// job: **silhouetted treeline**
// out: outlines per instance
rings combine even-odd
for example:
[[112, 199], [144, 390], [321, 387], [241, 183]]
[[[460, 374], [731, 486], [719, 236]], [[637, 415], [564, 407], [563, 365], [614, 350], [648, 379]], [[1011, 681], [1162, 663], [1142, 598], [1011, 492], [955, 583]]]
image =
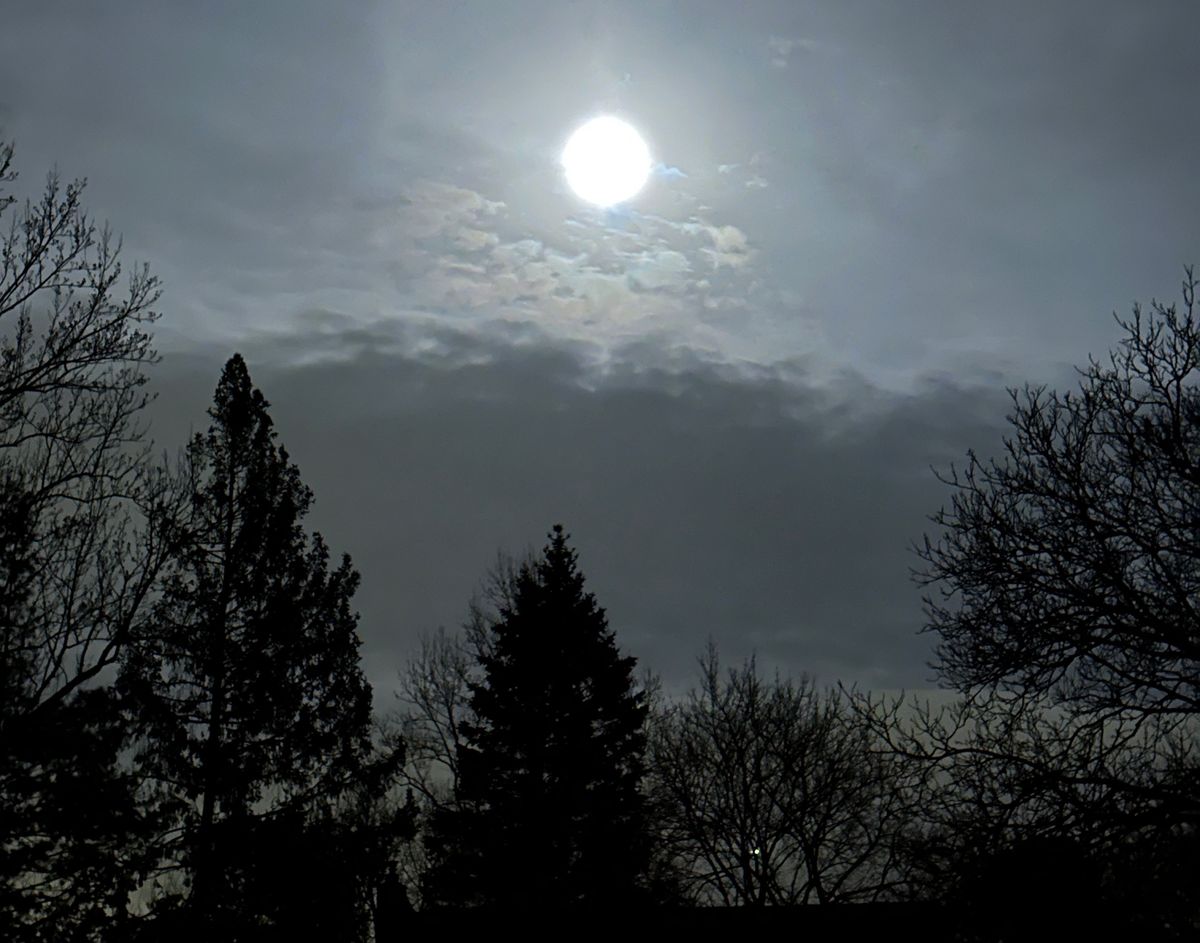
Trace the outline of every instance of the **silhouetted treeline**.
[[[353, 602], [359, 574], [304, 525], [313, 497], [282, 444], [242, 357], [232, 356], [218, 378], [208, 425], [172, 461], [152, 456], [141, 417], [158, 285], [145, 269], [122, 281], [115, 242], [83, 213], [79, 185], [49, 179], [42, 200], [21, 207], [1, 192], [0, 319], [0, 940], [388, 940], [496, 920], [569, 919], [640, 930], [670, 921], [699, 928], [915, 927], [931, 938], [988, 939], [1091, 928], [1184, 939], [1200, 930], [1200, 767], [1196, 754], [1200, 732], [1200, 336], [1189, 269], [1182, 308], [1136, 309], [1117, 352], [1082, 371], [1078, 392], [1015, 391], [1005, 456], [948, 473], [951, 502], [917, 550], [938, 677], [959, 696], [945, 706], [759, 673], [753, 659], [724, 670], [711, 643], [690, 692], [672, 698], [622, 650], [560, 524], [538, 555], [498, 561], [459, 633], [430, 633], [400, 673], [400, 711], [373, 718]], [[0, 181], [11, 182], [12, 147], [0, 148]]]

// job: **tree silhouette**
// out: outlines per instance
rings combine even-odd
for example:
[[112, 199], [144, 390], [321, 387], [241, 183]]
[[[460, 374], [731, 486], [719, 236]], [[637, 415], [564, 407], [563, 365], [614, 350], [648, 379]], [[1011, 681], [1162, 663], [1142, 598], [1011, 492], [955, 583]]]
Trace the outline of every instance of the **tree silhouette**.
[[403, 916], [392, 913], [404, 888], [395, 888], [395, 857], [414, 834], [412, 805], [396, 802], [386, 795], [402, 756], [385, 754], [365, 767], [350, 787], [330, 800], [318, 800], [315, 808], [285, 808], [272, 815], [256, 818], [249, 828], [238, 831], [239, 848], [226, 850], [245, 874], [244, 895], [265, 928], [254, 937], [265, 941], [291, 941], [311, 938], [364, 943], [372, 939], [390, 939], [370, 936], [383, 920], [392, 935], [405, 930]]
[[1004, 458], [983, 461], [970, 451], [966, 468], [941, 478], [954, 489], [950, 506], [933, 517], [941, 532], [915, 549], [925, 564], [915, 578], [932, 591], [926, 598], [927, 630], [939, 635], [935, 667], [943, 683], [958, 690], [960, 700], [939, 709], [901, 699], [858, 697], [859, 714], [896, 753], [927, 768], [922, 838], [909, 849], [914, 884], [930, 894], [1002, 909], [1030, 860], [1074, 875], [1061, 886], [1089, 908], [1105, 901], [1131, 920], [1140, 913], [1156, 931], [1200, 918], [1195, 882], [1161, 863], [1193, 854], [1200, 817], [1198, 601], [1200, 597], [1200, 393], [1200, 331], [1194, 306], [1196, 282], [1188, 268], [1181, 310], [1154, 302], [1148, 316], [1136, 304], [1117, 351], [1080, 369], [1079, 390], [1060, 394], [1041, 387], [1010, 390], [1013, 406]]
[[752, 659], [722, 677], [715, 646], [711, 645], [702, 660], [700, 685], [653, 717], [649, 774], [662, 839], [683, 866], [684, 880], [696, 902], [738, 907], [879, 900], [894, 895], [903, 878], [898, 866], [898, 846], [912, 812], [898, 765], [882, 752], [868, 727], [856, 720], [847, 699], [838, 691], [819, 692], [808, 679], [763, 681]]
[[[999, 697], [959, 701], [937, 708], [912, 698], [862, 695], [855, 703], [860, 718], [915, 774], [909, 778], [915, 822], [900, 850], [911, 894], [918, 897], [948, 899], [1001, 909], [1029, 874], [1014, 872], [997, 881], [996, 872], [1014, 861], [1039, 858], [1045, 868], [1067, 867], [1072, 855], [1085, 855], [1091, 863], [1086, 873], [1071, 865], [1072, 880], [1059, 880], [1055, 886], [1065, 907], [1100, 899], [1114, 853], [1129, 854], [1121, 839], [1145, 825], [1147, 808], [1133, 786], [1150, 781], [1162, 758], [1163, 746], [1153, 741], [1112, 743], [1108, 731], [1053, 714], [1037, 701]], [[1026, 896], [1045, 890], [1040, 886], [1024, 891]]]
[[14, 179], [12, 145], [0, 143], [0, 427], [0, 542], [3, 546], [0, 628], [0, 849], [0, 938], [84, 938], [110, 923], [136, 879], [140, 812], [133, 807], [130, 781], [117, 762], [124, 736], [120, 702], [107, 683], [122, 651], [149, 611], [149, 598], [168, 549], [164, 532], [144, 523], [149, 513], [170, 507], [169, 483], [150, 466], [139, 414], [146, 402], [144, 368], [156, 360], [146, 328], [156, 319], [157, 282], [144, 267], [123, 278], [119, 243], [106, 228], [99, 229], [82, 208], [83, 180], [65, 185], [51, 172], [40, 200], [19, 204], [5, 189]]
[[124, 736], [118, 706], [110, 688], [93, 688], [29, 711], [29, 663], [41, 654], [30, 625], [37, 623], [29, 608], [33, 516], [29, 497], [11, 483], [0, 489], [0, 683], [0, 830], [4, 851], [0, 859], [0, 936], [7, 940], [80, 940], [97, 938], [124, 906], [124, 898], [132, 888], [130, 854], [141, 829], [132, 780], [119, 768], [118, 757]]
[[[0, 318], [11, 321], [0, 343], [0, 459], [10, 477], [19, 482], [32, 517], [28, 552], [32, 560], [29, 616], [38, 622], [29, 632], [43, 640], [26, 665], [33, 696], [26, 710], [34, 712], [65, 700], [116, 664], [120, 648], [146, 609], [145, 602], [166, 551], [161, 535], [133, 527], [132, 517], [142, 515], [164, 495], [164, 481], [147, 469], [145, 431], [136, 421], [147, 400], [145, 367], [158, 359], [145, 328], [159, 316], [149, 308], [158, 299], [158, 282], [143, 268], [133, 273], [122, 296], [119, 243], [106, 228], [99, 230], [81, 207], [83, 180], [64, 186], [52, 172], [40, 202], [27, 204], [0, 241]], [[1, 187], [13, 179], [11, 145], [0, 145], [0, 216], [10, 213], [16, 202]]]
[[359, 580], [347, 556], [331, 571], [327, 547], [319, 534], [307, 535], [301, 524], [313, 497], [276, 437], [263, 395], [253, 387], [243, 357], [235, 354], [221, 371], [207, 434], [196, 434], [187, 449], [186, 470], [192, 502], [178, 525], [176, 545], [156, 612], [156, 628], [126, 660], [123, 681], [142, 706], [144, 738], [139, 757], [142, 769], [178, 799], [181, 842], [169, 854], [190, 875], [189, 922], [209, 933], [240, 926], [257, 914], [246, 850], [276, 816], [304, 822], [307, 810], [346, 791], [370, 757], [370, 690], [360, 668], [357, 617], [349, 605]]
[[518, 569], [488, 629], [488, 643], [480, 647], [482, 679], [469, 682], [471, 717], [463, 722], [455, 802], [434, 812], [426, 845], [432, 859], [422, 896], [431, 907], [481, 905], [514, 910], [547, 910], [627, 904], [638, 898], [650, 856], [639, 784], [643, 775], [646, 705], [631, 676], [636, 659], [621, 656], [603, 611], [584, 587], [584, 578], [560, 524], [555, 526], [541, 558]]
[[[1013, 432], [1002, 460], [980, 461], [972, 451], [966, 468], [943, 479], [954, 488], [951, 507], [934, 516], [941, 534], [916, 549], [925, 564], [917, 579], [938, 592], [925, 600], [929, 629], [939, 636], [936, 667], [942, 680], [966, 694], [995, 691], [1051, 707], [1069, 723], [1064, 746], [1086, 739], [1098, 751], [1088, 768], [1073, 771], [1142, 802], [1143, 811], [1165, 823], [1195, 822], [1200, 815], [1200, 785], [1194, 753], [1200, 706], [1200, 466], [1200, 331], [1194, 306], [1196, 281], [1190, 268], [1183, 286], [1183, 310], [1153, 302], [1149, 317], [1136, 304], [1131, 320], [1116, 319], [1126, 334], [1106, 363], [1091, 359], [1076, 392], [1011, 391]], [[1144, 764], [1143, 775], [1128, 781], [1112, 769], [1126, 749], [1154, 750], [1158, 761]]]

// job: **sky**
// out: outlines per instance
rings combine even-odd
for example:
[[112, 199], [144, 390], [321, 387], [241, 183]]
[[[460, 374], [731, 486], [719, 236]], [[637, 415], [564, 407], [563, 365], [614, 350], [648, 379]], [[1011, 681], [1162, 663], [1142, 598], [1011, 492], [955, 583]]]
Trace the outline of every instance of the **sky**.
[[[912, 549], [950, 493], [935, 475], [967, 453], [1000, 454], [1013, 385], [1073, 386], [1073, 367], [1114, 347], [1133, 301], [1177, 300], [1185, 265], [1200, 259], [1199, 62], [1193, 50], [1200, 12], [1193, 3], [729, 2], [405, 2], [107, 3], [8, 0], [0, 20], [0, 138], [14, 139], [21, 187], [36, 193], [50, 167], [87, 180], [86, 206], [123, 236], [126, 260], [147, 262], [164, 283], [152, 412], [154, 441], [172, 450], [201, 428], [223, 360], [240, 350], [269, 401], [279, 434], [317, 498], [310, 522], [358, 565], [365, 664], [382, 704], [421, 632], [456, 625], [497, 553], [540, 549], [553, 522], [563, 522], [620, 643], [673, 686], [687, 682], [709, 637], [731, 662], [757, 651], [760, 665], [876, 688], [930, 688], [935, 682]], [[637, 198], [607, 211], [585, 205], [567, 188], [558, 157], [571, 130], [598, 113], [623, 117], [647, 138], [656, 167]]]

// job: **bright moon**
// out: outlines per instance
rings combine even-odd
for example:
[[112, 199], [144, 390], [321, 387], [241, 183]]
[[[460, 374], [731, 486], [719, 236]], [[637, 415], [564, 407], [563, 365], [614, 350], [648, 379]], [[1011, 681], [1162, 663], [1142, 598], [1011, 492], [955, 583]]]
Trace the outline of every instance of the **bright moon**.
[[611, 206], [629, 199], [641, 189], [651, 169], [651, 157], [648, 147], [634, 128], [625, 122], [610, 116], [602, 116], [588, 121], [571, 135], [562, 154], [561, 160], [569, 186], [582, 199], [601, 207]]

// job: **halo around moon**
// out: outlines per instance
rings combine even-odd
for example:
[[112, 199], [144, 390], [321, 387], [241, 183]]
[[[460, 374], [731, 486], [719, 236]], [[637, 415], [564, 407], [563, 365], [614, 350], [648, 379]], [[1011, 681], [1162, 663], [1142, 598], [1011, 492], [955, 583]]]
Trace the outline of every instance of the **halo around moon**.
[[562, 152], [561, 161], [569, 186], [582, 199], [600, 207], [608, 207], [628, 200], [641, 190], [651, 170], [652, 161], [648, 146], [632, 126], [613, 116], [601, 116], [586, 122], [571, 135]]

